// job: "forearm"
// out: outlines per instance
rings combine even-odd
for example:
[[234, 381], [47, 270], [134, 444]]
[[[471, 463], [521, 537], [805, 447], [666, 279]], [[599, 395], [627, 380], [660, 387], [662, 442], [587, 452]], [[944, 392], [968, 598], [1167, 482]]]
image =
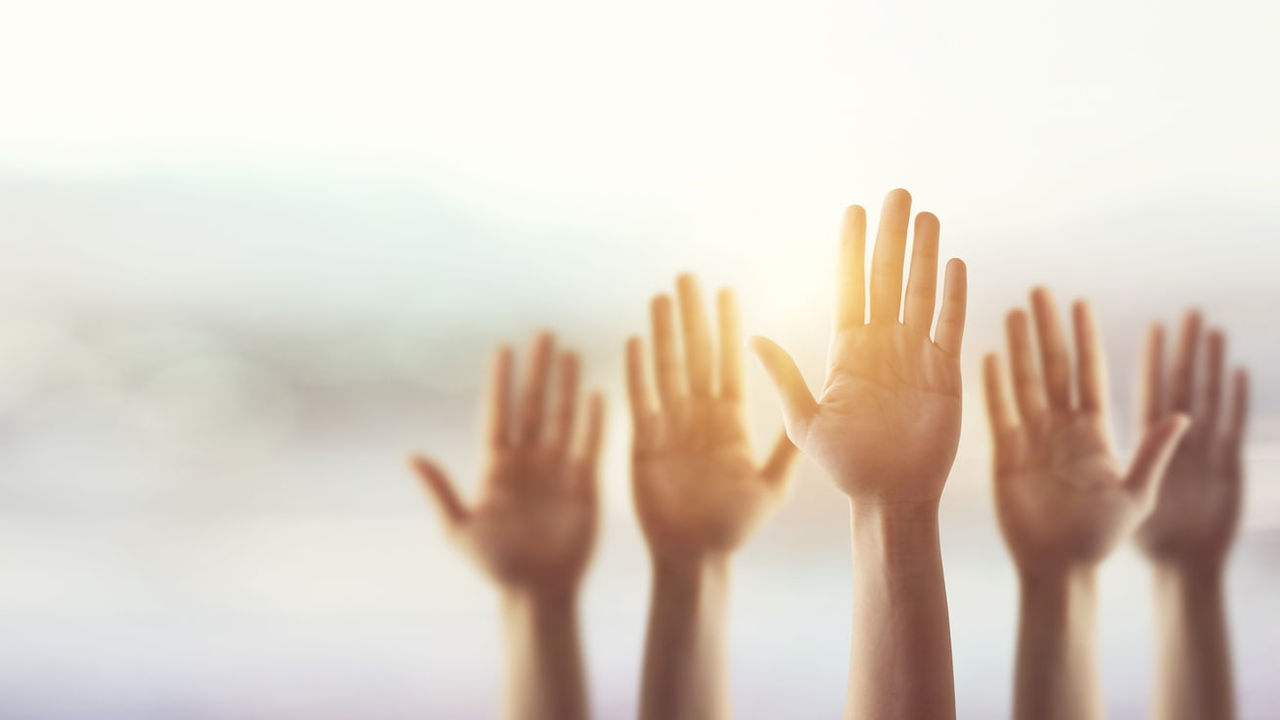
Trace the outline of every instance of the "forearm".
[[948, 613], [939, 541], [936, 505], [907, 511], [852, 508], [852, 538], [854, 581], [853, 633], [845, 718], [952, 718], [955, 714], [953, 675]]
[[1021, 579], [1020, 618], [1017, 645], [1013, 718], [1017, 720], [1036, 720], [1101, 718], [1104, 712], [1098, 661], [1094, 568], [1090, 567], [1040, 573], [1024, 573]]
[[1228, 720], [1235, 717], [1232, 672], [1225, 606], [1223, 571], [1220, 565], [1198, 568], [1157, 565], [1155, 572], [1155, 591], [1158, 625], [1156, 685], [1152, 716], [1157, 720], [1188, 720], [1213, 717]]
[[714, 558], [672, 562], [655, 560], [652, 594], [645, 652], [639, 714], [640, 720], [716, 720], [730, 717], [726, 639], [728, 588], [728, 557], [720, 556]]
[[588, 716], [588, 703], [578, 625], [576, 598], [572, 592], [563, 594], [541, 594], [514, 591], [503, 594], [503, 607], [506, 643], [506, 679], [504, 716], [510, 720], [582, 720]]

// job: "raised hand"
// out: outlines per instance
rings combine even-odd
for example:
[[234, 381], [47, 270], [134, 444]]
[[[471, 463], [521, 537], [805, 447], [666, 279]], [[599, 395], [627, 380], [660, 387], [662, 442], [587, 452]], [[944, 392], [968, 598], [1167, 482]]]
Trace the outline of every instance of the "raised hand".
[[627, 344], [627, 380], [633, 420], [632, 484], [637, 513], [653, 559], [653, 586], [640, 701], [641, 720], [714, 720], [729, 716], [726, 633], [729, 558], [761, 520], [781, 502], [797, 451], [781, 433], [765, 463], [757, 464], [744, 418], [740, 320], [732, 291], [722, 290], [718, 296], [719, 353], [713, 349], [710, 326], [695, 277], [685, 274], [676, 281], [683, 352], [678, 351], [676, 322], [670, 297], [660, 294], [651, 304], [653, 356], [658, 394], [655, 401], [647, 376], [641, 339], [632, 337]]
[[965, 264], [955, 259], [948, 262], [942, 307], [932, 340], [940, 224], [934, 215], [922, 212], [916, 219], [910, 277], [902, 304], [903, 266], [912, 197], [904, 190], [894, 190], [885, 199], [872, 265], [870, 321], [866, 320], [864, 270], [866, 215], [862, 207], [852, 206], [845, 213], [838, 267], [839, 279], [826, 378], [820, 397], [815, 400], [790, 355], [764, 337], [753, 337], [750, 344], [777, 387], [781, 399], [787, 432], [793, 443], [827, 470], [835, 482], [858, 504], [936, 506], [955, 455], [961, 420], [961, 385], [959, 355], [965, 315], [966, 285]]
[[1154, 562], [1218, 567], [1224, 560], [1238, 524], [1241, 504], [1243, 432], [1247, 407], [1247, 374], [1239, 368], [1232, 375], [1229, 394], [1224, 387], [1225, 338], [1220, 330], [1210, 330], [1203, 342], [1201, 336], [1202, 321], [1198, 312], [1187, 313], [1172, 368], [1164, 368], [1164, 330], [1156, 324], [1149, 333], [1143, 377], [1140, 421], [1144, 429], [1161, 423], [1172, 413], [1190, 414], [1191, 426], [1170, 461], [1153, 510], [1139, 528], [1136, 537], [1139, 546]]
[[493, 363], [488, 434], [490, 458], [475, 504], [469, 508], [463, 505], [444, 473], [432, 462], [421, 456], [412, 457], [413, 466], [440, 508], [442, 519], [453, 538], [500, 587], [540, 593], [573, 591], [580, 580], [592, 550], [597, 524], [596, 481], [604, 399], [597, 393], [590, 399], [583, 437], [574, 445], [578, 398], [578, 357], [568, 351], [558, 357], [558, 400], [552, 413], [546, 408], [554, 349], [551, 335], [543, 333], [534, 340], [524, 384], [515, 403], [512, 397], [512, 352], [506, 347], [500, 348]]
[[1074, 395], [1071, 355], [1048, 290], [1038, 287], [1031, 296], [1039, 349], [1037, 363], [1026, 312], [1020, 309], [1008, 313], [1006, 325], [1017, 414], [1006, 400], [999, 358], [992, 352], [983, 360], [986, 397], [993, 438], [996, 509], [1004, 536], [1020, 571], [1026, 576], [1096, 565], [1138, 524], [1149, 509], [1165, 467], [1188, 423], [1184, 415], [1171, 415], [1147, 429], [1127, 471], [1117, 461], [1108, 420], [1107, 380], [1098, 331], [1089, 305], [1081, 300], [1072, 307], [1075, 336]]
[[1185, 318], [1173, 365], [1165, 371], [1163, 327], [1154, 325], [1149, 335], [1143, 375], [1140, 423], [1145, 427], [1157, 425], [1173, 413], [1191, 413], [1191, 426], [1168, 466], [1152, 512], [1137, 530], [1136, 541], [1153, 565], [1158, 626], [1156, 687], [1152, 717], [1162, 720], [1235, 717], [1235, 707], [1223, 576], [1228, 552], [1239, 522], [1243, 481], [1242, 458], [1248, 387], [1246, 371], [1238, 368], [1232, 375], [1229, 392], [1224, 386], [1225, 339], [1221, 331], [1211, 330], [1202, 342], [1200, 314], [1192, 311]]
[[469, 507], [462, 502], [445, 474], [434, 462], [417, 455], [410, 457], [412, 466], [437, 505], [449, 535], [497, 585], [502, 594], [508, 648], [507, 665], [506, 717], [527, 720], [571, 720], [587, 716], [587, 700], [577, 627], [576, 593], [593, 547], [597, 524], [597, 473], [603, 421], [603, 398], [596, 392], [588, 403], [585, 427], [578, 433], [578, 358], [572, 352], [559, 355], [555, 408], [547, 408], [554, 352], [552, 337], [544, 332], [535, 339], [518, 399], [512, 397], [512, 352], [500, 347], [493, 365], [487, 444], [490, 457], [477, 500]]
[[930, 336], [935, 309], [939, 222], [931, 213], [917, 215], [910, 273], [903, 304], [903, 268], [912, 201], [906, 190], [894, 190], [885, 199], [872, 263], [869, 322], [866, 314], [865, 267], [865, 211], [856, 205], [845, 212], [840, 251], [837, 299], [826, 378], [819, 400], [812, 396], [793, 360], [777, 344], [755, 337], [751, 345], [780, 393], [787, 435], [806, 454], [816, 459], [851, 500], [854, 572], [854, 614], [846, 718], [953, 718], [954, 694], [947, 609], [938, 532], [938, 503], [956, 451], [961, 423], [960, 348], [965, 317], [966, 285], [965, 265], [958, 260], [949, 261], [936, 331]]
[[713, 349], [710, 327], [696, 278], [685, 274], [676, 283], [684, 358], [680, 357], [672, 300], [667, 295], [656, 296], [651, 303], [653, 354], [659, 401], [655, 401], [647, 378], [642, 341], [634, 336], [627, 343], [627, 378], [634, 428], [632, 462], [633, 490], [638, 517], [653, 554], [660, 560], [688, 559], [710, 554], [727, 554], [740, 546], [759, 521], [777, 506], [784, 493], [796, 452], [784, 434], [779, 436], [766, 462], [757, 464], [744, 417], [740, 318], [732, 291], [724, 288], [717, 296], [719, 338], [718, 357]]
[[1016, 412], [1007, 400], [999, 359], [993, 352], [984, 359], [986, 398], [994, 444], [995, 506], [1003, 534], [1020, 574], [1021, 597], [1013, 715], [1017, 720], [1102, 717], [1103, 706], [1096, 648], [1095, 568], [1134, 527], [1149, 509], [1164, 469], [1188, 423], [1185, 417], [1176, 414], [1148, 428], [1127, 471], [1116, 459], [1108, 421], [1107, 383], [1099, 336], [1090, 308], [1084, 301], [1074, 304], [1075, 368], [1049, 292], [1041, 287], [1032, 292], [1031, 301], [1040, 353], [1037, 363], [1027, 314], [1021, 308], [1010, 313], [1006, 321]]

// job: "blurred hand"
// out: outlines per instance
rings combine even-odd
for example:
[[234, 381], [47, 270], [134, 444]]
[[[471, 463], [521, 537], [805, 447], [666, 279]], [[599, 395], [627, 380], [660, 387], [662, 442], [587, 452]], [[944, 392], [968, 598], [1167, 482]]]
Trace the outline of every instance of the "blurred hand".
[[826, 379], [820, 398], [815, 401], [794, 361], [783, 349], [765, 338], [752, 338], [752, 347], [773, 381], [781, 398], [787, 434], [801, 451], [817, 460], [856, 503], [881, 506], [936, 506], [955, 455], [961, 423], [961, 384], [959, 356], [965, 313], [965, 265], [955, 258], [948, 263], [943, 301], [934, 338], [929, 338], [935, 307], [939, 228], [938, 218], [926, 212], [916, 216], [914, 244], [902, 322], [899, 316], [911, 198], [905, 190], [894, 190], [885, 199], [871, 270], [870, 322], [865, 322], [864, 258], [866, 219], [864, 209], [854, 205], [846, 211], [838, 270], [837, 302]]
[[[651, 303], [653, 350], [659, 401], [655, 404], [647, 378], [641, 339], [632, 337], [627, 344], [627, 378], [634, 430], [632, 462], [633, 492], [640, 523], [653, 554], [660, 559], [697, 559], [704, 555], [726, 554], [738, 548], [761, 519], [777, 506], [784, 493], [796, 453], [784, 434], [780, 436], [765, 464], [757, 465], [744, 418], [741, 326], [735, 299], [730, 289], [718, 294], [719, 356], [713, 350], [710, 328], [696, 278], [683, 274], [676, 283], [683, 339], [683, 359], [679, 356], [672, 302], [667, 295], [658, 295]], [[713, 367], [718, 367], [719, 383], [715, 382]]]
[[1023, 576], [1096, 565], [1138, 524], [1149, 508], [1166, 465], [1189, 422], [1183, 415], [1171, 415], [1148, 429], [1127, 472], [1120, 467], [1113, 448], [1108, 421], [1105, 368], [1098, 332], [1089, 306], [1081, 301], [1074, 305], [1076, 401], [1072, 389], [1072, 359], [1049, 292], [1040, 287], [1031, 296], [1041, 360], [1035, 361], [1027, 314], [1019, 308], [1007, 316], [1007, 331], [1017, 415], [1006, 401], [999, 358], [992, 352], [984, 360], [986, 395], [994, 442], [995, 502], [1004, 537]]
[[[1143, 393], [1140, 421], [1144, 428], [1159, 424], [1171, 413], [1191, 414], [1191, 426], [1170, 461], [1150, 516], [1140, 525], [1136, 537], [1139, 547], [1154, 561], [1173, 565], [1220, 566], [1228, 551], [1239, 520], [1242, 490], [1242, 445], [1247, 403], [1247, 374], [1238, 368], [1232, 376], [1229, 405], [1223, 414], [1225, 339], [1219, 330], [1210, 330], [1206, 343], [1201, 344], [1201, 316], [1191, 311], [1185, 318], [1175, 361], [1166, 376], [1163, 364], [1164, 330], [1157, 324], [1150, 331], [1141, 386]], [[1201, 359], [1201, 345], [1207, 346]]]
[[571, 352], [558, 356], [558, 400], [553, 414], [546, 409], [553, 355], [553, 338], [544, 332], [533, 343], [527, 373], [517, 401], [512, 401], [512, 352], [500, 347], [493, 367], [488, 442], [490, 460], [473, 507], [465, 507], [440, 467], [423, 457], [414, 455], [410, 462], [438, 506], [449, 534], [502, 589], [542, 595], [572, 592], [578, 585], [592, 550], [597, 524], [596, 478], [601, 439], [603, 400], [597, 392], [590, 398], [583, 436], [575, 441], [576, 412], [578, 403], [578, 358]]

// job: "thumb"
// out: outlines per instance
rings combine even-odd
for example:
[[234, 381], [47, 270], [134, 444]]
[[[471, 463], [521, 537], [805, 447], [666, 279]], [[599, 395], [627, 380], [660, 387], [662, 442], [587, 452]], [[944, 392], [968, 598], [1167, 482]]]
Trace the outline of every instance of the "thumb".
[[417, 475], [425, 488], [435, 501], [443, 519], [448, 526], [453, 527], [465, 520], [467, 513], [451, 483], [443, 471], [434, 463], [422, 456], [417, 454], [409, 456], [409, 465]]
[[779, 396], [787, 435], [796, 446], [802, 448], [810, 420], [817, 410], [817, 405], [794, 361], [786, 351], [768, 339], [754, 335], [748, 340], [749, 347], [767, 372]]
[[798, 451], [785, 432], [781, 432], [775, 442], [774, 446], [761, 470], [761, 475], [767, 482], [780, 488], [785, 488], [789, 480], [798, 455]]
[[1169, 461], [1190, 424], [1190, 420], [1187, 415], [1179, 413], [1167, 417], [1147, 430], [1133, 459], [1125, 481], [1125, 487], [1140, 498], [1147, 500], [1157, 492]]

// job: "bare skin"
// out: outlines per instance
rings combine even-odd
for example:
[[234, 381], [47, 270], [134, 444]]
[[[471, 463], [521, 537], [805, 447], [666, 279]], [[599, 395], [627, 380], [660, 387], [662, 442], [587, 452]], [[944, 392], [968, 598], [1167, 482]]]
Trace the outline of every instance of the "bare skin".
[[435, 503], [451, 539], [492, 579], [502, 596], [507, 654], [505, 717], [515, 720], [578, 720], [588, 716], [588, 701], [579, 635], [576, 596], [593, 547], [597, 524], [597, 474], [603, 419], [603, 396], [594, 392], [588, 404], [585, 423], [578, 423], [578, 357], [564, 352], [557, 359], [557, 400], [553, 408], [548, 407], [554, 353], [552, 336], [544, 333], [535, 338], [519, 398], [512, 398], [512, 352], [500, 347], [493, 366], [487, 449], [491, 458], [477, 498], [469, 508], [462, 502], [444, 472], [433, 462], [416, 454], [409, 461]]
[[729, 560], [760, 522], [780, 505], [797, 451], [782, 434], [763, 465], [755, 459], [744, 417], [740, 319], [732, 291], [722, 290], [717, 297], [718, 353], [713, 349], [712, 334], [695, 277], [683, 274], [676, 285], [684, 357], [677, 348], [677, 324], [670, 296], [660, 295], [651, 304], [656, 399], [649, 382], [641, 339], [634, 337], [627, 342], [627, 380], [634, 430], [632, 453], [632, 489], [637, 513], [653, 563], [653, 583], [639, 711], [641, 720], [712, 720], [730, 717], [726, 638]]
[[1015, 677], [1014, 717], [1020, 719], [1101, 718], [1103, 705], [1096, 647], [1095, 569], [1138, 524], [1150, 508], [1164, 470], [1188, 423], [1186, 416], [1173, 415], [1148, 428], [1127, 471], [1116, 457], [1109, 424], [1105, 367], [1099, 335], [1089, 306], [1081, 301], [1072, 307], [1075, 342], [1074, 363], [1049, 292], [1039, 287], [1030, 295], [1039, 350], [1037, 359], [1027, 312], [1020, 309], [1010, 312], [1006, 322], [1015, 405], [1008, 403], [999, 359], [993, 352], [983, 359], [986, 398], [994, 444], [994, 480], [997, 517], [1021, 579], [1021, 609]]
[[1152, 717], [1161, 720], [1188, 720], [1209, 717], [1231, 720], [1236, 714], [1223, 582], [1226, 560], [1239, 523], [1243, 479], [1242, 456], [1247, 404], [1247, 376], [1243, 368], [1233, 372], [1229, 390], [1224, 387], [1225, 336], [1215, 328], [1202, 338], [1202, 319], [1196, 311], [1185, 317], [1172, 367], [1164, 367], [1164, 329], [1158, 325], [1151, 327], [1141, 380], [1140, 426], [1152, 427], [1172, 413], [1190, 413], [1191, 427], [1168, 465], [1153, 511], [1138, 529], [1135, 540], [1153, 566], [1158, 624], [1157, 671]]
[[838, 266], [837, 297], [826, 378], [820, 397], [815, 400], [791, 356], [768, 339], [753, 337], [750, 344], [779, 392], [788, 436], [801, 451], [818, 462], [849, 497], [854, 575], [854, 608], [846, 718], [949, 718], [955, 715], [949, 624], [938, 534], [938, 504], [956, 452], [961, 420], [960, 348], [965, 316], [965, 266], [958, 260], [949, 261], [936, 331], [930, 336], [935, 311], [939, 223], [929, 212], [917, 215], [909, 278], [903, 303], [903, 268], [912, 200], [906, 190], [895, 190], [885, 197], [871, 270], [869, 322], [865, 270], [865, 210], [853, 205], [845, 213]]

